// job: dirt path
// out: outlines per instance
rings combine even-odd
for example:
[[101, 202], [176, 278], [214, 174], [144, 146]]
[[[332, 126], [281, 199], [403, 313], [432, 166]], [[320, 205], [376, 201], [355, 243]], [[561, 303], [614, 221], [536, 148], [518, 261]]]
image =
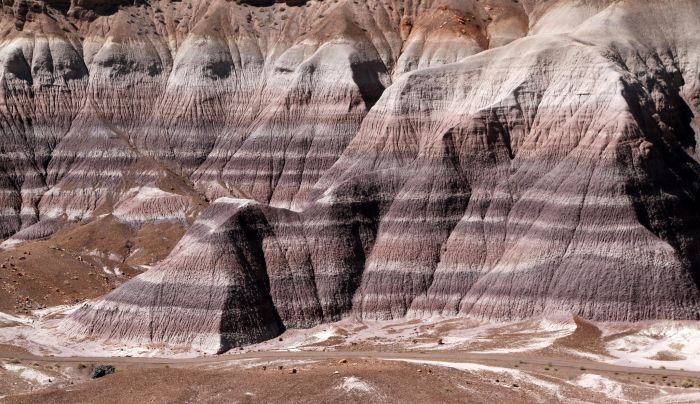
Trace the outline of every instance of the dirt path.
[[166, 365], [180, 367], [191, 365], [209, 364], [241, 360], [319, 360], [362, 359], [416, 361], [430, 361], [460, 363], [478, 363], [496, 366], [511, 367], [515, 364], [523, 363], [546, 366], [554, 366], [558, 368], [604, 372], [615, 372], [645, 375], [661, 375], [700, 378], [700, 372], [693, 371], [622, 366], [586, 360], [577, 360], [554, 358], [543, 356], [511, 354], [481, 354], [465, 352], [392, 352], [356, 351], [270, 351], [189, 358], [155, 358], [133, 357], [59, 357], [7, 352], [0, 351], [0, 359], [15, 359], [34, 362], [69, 363], [102, 363], [140, 365]]

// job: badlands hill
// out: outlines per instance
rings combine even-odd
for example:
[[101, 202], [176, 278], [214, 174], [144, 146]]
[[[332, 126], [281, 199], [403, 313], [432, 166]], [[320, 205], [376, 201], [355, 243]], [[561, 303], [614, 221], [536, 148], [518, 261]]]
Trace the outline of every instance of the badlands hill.
[[[35, 247], [40, 255], [66, 250], [56, 240], [86, 254], [93, 269], [108, 263], [133, 269], [155, 266], [100, 299], [84, 305], [61, 325], [65, 334], [125, 341], [188, 344], [213, 352], [274, 337], [287, 328], [307, 327], [353, 315], [365, 319], [466, 315], [487, 320], [510, 320], [564, 312], [599, 321], [700, 318], [700, 168], [696, 146], [700, 125], [700, 2], [693, 0], [302, 0], [65, 1], [5, 0], [0, 23], [0, 236], [7, 254]], [[53, 259], [41, 265], [49, 289]], [[3, 282], [15, 291], [24, 282], [4, 275]]]

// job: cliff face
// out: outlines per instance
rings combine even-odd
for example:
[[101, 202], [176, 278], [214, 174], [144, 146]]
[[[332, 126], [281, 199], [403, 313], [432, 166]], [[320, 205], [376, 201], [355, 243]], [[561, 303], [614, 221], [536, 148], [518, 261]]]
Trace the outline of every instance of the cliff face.
[[[167, 259], [102, 299], [84, 306], [62, 325], [66, 333], [126, 340], [194, 344], [210, 351], [273, 337], [288, 327], [306, 327], [352, 314], [371, 319], [464, 314], [486, 319], [516, 319], [565, 310], [594, 320], [695, 319], [700, 318], [700, 171], [695, 150], [700, 104], [700, 46], [697, 41], [700, 6], [696, 1], [530, 0], [411, 0], [275, 2], [176, 1], [172, 2], [16, 2], [3, 6], [0, 53], [0, 234], [8, 244], [50, 236], [64, 225], [107, 215], [135, 227], [163, 221], [179, 222], [190, 228]], [[189, 226], [199, 202], [216, 200]]]

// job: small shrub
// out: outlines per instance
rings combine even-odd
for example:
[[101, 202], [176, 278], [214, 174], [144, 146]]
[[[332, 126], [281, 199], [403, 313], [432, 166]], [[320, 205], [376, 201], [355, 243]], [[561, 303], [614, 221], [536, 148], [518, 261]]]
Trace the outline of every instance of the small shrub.
[[99, 378], [115, 373], [116, 369], [111, 365], [99, 365], [93, 370], [92, 375], [91, 377], [94, 379]]

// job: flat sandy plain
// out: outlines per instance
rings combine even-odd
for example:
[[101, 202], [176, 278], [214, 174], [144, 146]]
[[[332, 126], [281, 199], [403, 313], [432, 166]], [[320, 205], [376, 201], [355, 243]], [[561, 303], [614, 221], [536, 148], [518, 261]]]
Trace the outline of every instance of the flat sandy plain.
[[[34, 312], [31, 316], [0, 315], [0, 401], [9, 403], [56, 402], [74, 403], [275, 402], [632, 402], [700, 402], [700, 331], [695, 323], [667, 322], [627, 324], [596, 324], [565, 316], [514, 323], [486, 324], [464, 318], [430, 321], [407, 320], [387, 322], [362, 322], [352, 318], [306, 330], [290, 330], [277, 339], [215, 355], [208, 355], [181, 347], [119, 345], [101, 341], [69, 341], [58, 335], [55, 324], [75, 307], [68, 306]], [[112, 364], [118, 372], [96, 380], [89, 378], [96, 365]]]

